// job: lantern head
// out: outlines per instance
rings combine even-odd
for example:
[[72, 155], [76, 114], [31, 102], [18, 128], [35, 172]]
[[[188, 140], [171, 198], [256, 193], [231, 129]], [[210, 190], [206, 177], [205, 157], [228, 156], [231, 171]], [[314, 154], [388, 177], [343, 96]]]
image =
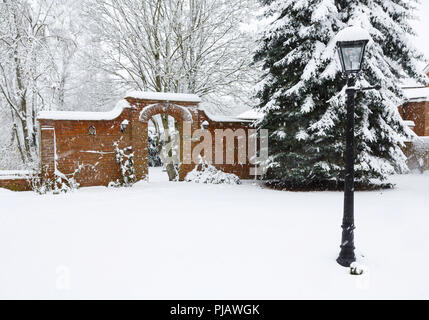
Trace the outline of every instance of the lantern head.
[[353, 73], [357, 73], [361, 71], [365, 52], [366, 46], [370, 39], [370, 37], [367, 31], [359, 27], [348, 27], [339, 32], [336, 38], [338, 51], [339, 56], [343, 73], [349, 74]]

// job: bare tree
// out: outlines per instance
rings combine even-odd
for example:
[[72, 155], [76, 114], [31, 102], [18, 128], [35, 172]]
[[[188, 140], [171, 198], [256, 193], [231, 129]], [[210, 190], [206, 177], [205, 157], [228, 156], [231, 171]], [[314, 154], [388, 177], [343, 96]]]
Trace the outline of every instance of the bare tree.
[[9, 107], [12, 123], [12, 132], [23, 162], [29, 162], [33, 161], [32, 148], [37, 145], [35, 121], [38, 105], [44, 102], [40, 86], [44, 78], [48, 77], [51, 66], [48, 61], [50, 57], [47, 41], [47, 26], [46, 22], [50, 8], [49, 3], [40, 0], [34, 8], [28, 1], [17, 1], [3, 0], [1, 4], [0, 17], [1, 22], [0, 33], [0, 95]]
[[[211, 96], [249, 96], [246, 91], [253, 80], [253, 71], [250, 66], [251, 58], [251, 37], [240, 30], [240, 26], [248, 11], [248, 1], [238, 0], [149, 0], [142, 1], [133, 0], [96, 0], [87, 2], [86, 12], [93, 22], [91, 27], [99, 42], [99, 47], [105, 48], [103, 58], [97, 62], [100, 68], [109, 72], [127, 88], [160, 92], [178, 92], [195, 93], [209, 100]], [[168, 130], [168, 117], [163, 115], [161, 122], [164, 132]], [[173, 168], [167, 169], [171, 178]]]
[[[66, 94], [68, 89], [67, 84], [72, 80], [70, 74], [74, 57], [78, 49], [77, 39], [80, 31], [79, 26], [73, 25], [75, 17], [71, 16], [70, 6], [63, 0], [0, 0], [0, 102], [1, 122], [9, 127], [11, 136], [8, 147], [9, 151], [18, 150], [21, 160], [26, 166], [30, 166], [37, 158], [37, 126], [36, 118], [38, 111], [49, 109], [60, 109], [64, 108]], [[0, 141], [6, 141], [5, 132], [0, 133]]]
[[90, 30], [95, 34], [100, 48], [105, 48], [103, 59], [99, 63], [99, 67], [109, 71], [128, 87], [143, 90], [181, 92], [193, 93], [204, 96], [214, 93], [224, 95], [239, 95], [245, 85], [253, 80], [250, 64], [251, 60], [251, 46], [252, 40], [247, 33], [241, 31], [240, 26], [247, 13], [249, 1], [237, 0], [144, 0], [96, 0], [87, 2], [86, 13], [93, 23]]
[[71, 110], [108, 110], [117, 102], [118, 96], [115, 92], [122, 86], [110, 74], [98, 67], [98, 62], [103, 59], [102, 50], [98, 45], [97, 36], [90, 28], [91, 20], [82, 14], [82, 0], [56, 0], [56, 4], [51, 14], [56, 18], [49, 26], [50, 33], [55, 37], [50, 39], [50, 45], [55, 60], [56, 78], [53, 85], [56, 108]]

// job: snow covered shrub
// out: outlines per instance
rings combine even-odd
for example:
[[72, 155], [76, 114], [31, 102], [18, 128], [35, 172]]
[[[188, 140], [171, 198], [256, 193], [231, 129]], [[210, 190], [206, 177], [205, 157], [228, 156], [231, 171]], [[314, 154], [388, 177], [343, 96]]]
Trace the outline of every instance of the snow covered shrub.
[[74, 175], [72, 178], [68, 178], [64, 175], [60, 174], [59, 175], [57, 174], [55, 181], [53, 185], [53, 191], [52, 189], [53, 194], [67, 193], [68, 192], [76, 190], [79, 186], [79, 185], [74, 178]]
[[134, 154], [131, 146], [126, 147], [121, 149], [119, 146], [118, 141], [114, 143], [116, 158], [116, 160], [120, 167], [121, 176], [121, 180], [114, 181], [109, 183], [109, 187], [117, 187], [121, 186], [130, 187], [136, 182], [136, 179], [134, 167]]
[[56, 172], [53, 180], [47, 177], [34, 176], [29, 179], [29, 182], [33, 191], [41, 195], [49, 193], [57, 194], [70, 192], [75, 190], [79, 188], [79, 185], [76, 181], [75, 176], [81, 171], [84, 166], [80, 165], [71, 175], [71, 177], [68, 177], [62, 173], [58, 171]]
[[156, 132], [150, 128], [149, 127], [148, 134], [148, 163], [149, 167], [158, 167], [162, 166], [162, 162], [159, 154], [158, 141]]
[[213, 166], [207, 163], [203, 163], [198, 165], [190, 172], [189, 172], [185, 178], [185, 181], [198, 183], [215, 184], [241, 184], [239, 177], [233, 174], [226, 173], [217, 169]]
[[42, 179], [39, 177], [32, 177], [29, 181], [32, 190], [36, 193], [40, 194], [40, 195], [48, 193], [52, 191], [53, 189], [53, 183], [51, 179]]
[[365, 273], [366, 271], [366, 266], [360, 264], [356, 262], [353, 262], [350, 267], [350, 274], [353, 275], [361, 275]]
[[413, 140], [411, 144], [411, 148], [409, 156], [407, 160], [407, 163], [410, 170], [422, 173], [429, 168], [429, 140], [425, 137], [418, 137]]

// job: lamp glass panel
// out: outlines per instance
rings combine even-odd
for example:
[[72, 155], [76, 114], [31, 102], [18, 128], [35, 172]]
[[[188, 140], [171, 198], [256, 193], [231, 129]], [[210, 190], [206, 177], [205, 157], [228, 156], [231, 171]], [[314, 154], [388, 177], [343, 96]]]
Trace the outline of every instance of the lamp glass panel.
[[363, 50], [363, 46], [354, 46], [352, 47], [343, 47], [341, 48], [344, 61], [345, 72], [346, 71], [357, 71], [361, 69], [362, 54]]

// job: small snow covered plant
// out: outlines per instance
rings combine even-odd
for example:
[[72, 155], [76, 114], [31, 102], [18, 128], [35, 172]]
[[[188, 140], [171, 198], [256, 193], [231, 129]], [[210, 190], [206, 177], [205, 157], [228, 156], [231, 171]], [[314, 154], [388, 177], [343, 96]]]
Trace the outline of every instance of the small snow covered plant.
[[198, 183], [215, 184], [241, 184], [239, 177], [233, 174], [226, 173], [217, 169], [213, 166], [207, 163], [200, 163], [190, 172], [189, 172], [185, 178], [185, 181]]
[[79, 184], [77, 183], [75, 178], [76, 174], [80, 173], [84, 166], [85, 165], [79, 165], [77, 169], [68, 177], [59, 171], [55, 172], [53, 180], [48, 177], [32, 177], [29, 182], [31, 186], [33, 191], [41, 195], [49, 193], [57, 194], [70, 192], [75, 190], [79, 188]]
[[52, 191], [53, 191], [53, 187], [54, 185], [52, 180], [48, 178], [41, 178], [36, 176], [30, 178], [29, 181], [31, 188], [34, 192], [41, 195], [46, 194]]
[[122, 179], [110, 183], [109, 186], [119, 187], [120, 186], [131, 187], [136, 181], [134, 166], [134, 154], [131, 146], [126, 147], [121, 149], [118, 142], [115, 142], [114, 145], [115, 150], [116, 160], [120, 167], [120, 171]]
[[425, 164], [425, 159], [429, 159], [429, 140], [424, 137], [415, 137], [412, 141], [408, 151], [409, 155], [408, 160], [408, 166], [410, 170], [419, 172], [424, 173], [426, 167]]
[[361, 275], [365, 273], [366, 272], [366, 268], [365, 266], [360, 264], [356, 262], [353, 262], [350, 267], [350, 274], [353, 275]]
[[271, 19], [260, 41], [260, 45], [255, 54], [255, 61], [262, 64], [264, 73], [258, 87], [259, 103], [257, 109], [265, 114], [259, 125], [269, 130], [269, 163], [266, 178], [270, 184], [280, 187], [316, 189], [328, 185], [341, 184], [344, 176], [345, 124], [345, 112], [346, 108], [345, 93], [346, 80], [342, 75], [335, 46], [338, 32], [348, 26], [359, 26], [370, 34], [371, 40], [368, 44], [361, 73], [357, 85], [362, 86], [381, 85], [381, 91], [373, 90], [359, 93], [356, 98], [355, 128], [356, 146], [355, 176], [362, 186], [369, 185], [371, 179], [385, 179], [390, 174], [407, 169], [405, 157], [401, 149], [407, 131], [397, 109], [402, 104], [403, 98], [400, 79], [411, 78], [425, 84], [425, 77], [418, 66], [423, 57], [413, 46], [410, 38], [413, 34], [410, 21], [413, 17], [416, 0], [260, 0], [266, 6], [265, 15]]

